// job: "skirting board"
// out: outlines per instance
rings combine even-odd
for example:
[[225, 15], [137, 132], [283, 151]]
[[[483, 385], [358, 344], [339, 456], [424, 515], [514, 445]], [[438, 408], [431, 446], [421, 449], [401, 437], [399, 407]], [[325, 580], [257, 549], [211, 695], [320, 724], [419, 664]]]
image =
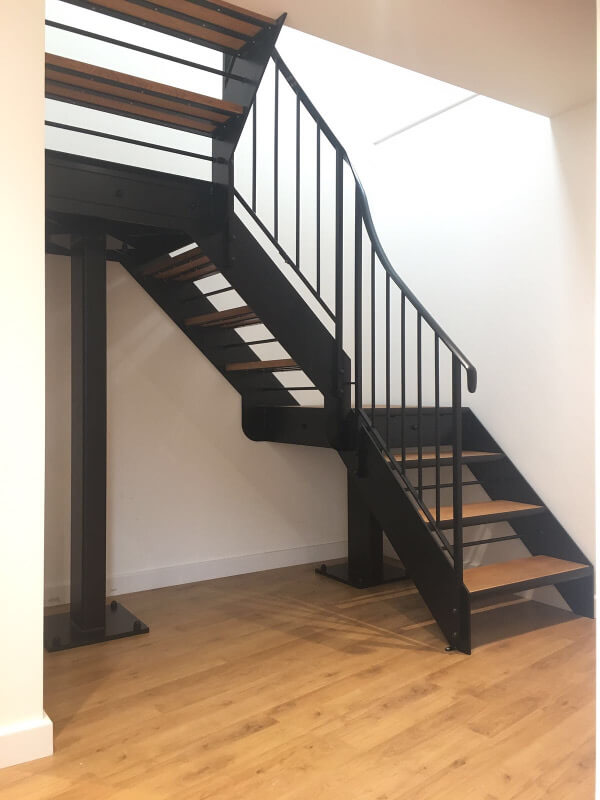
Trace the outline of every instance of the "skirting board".
[[0, 728], [0, 769], [22, 763], [53, 755], [53, 723], [44, 712], [42, 719], [33, 722]]
[[[124, 574], [108, 575], [107, 596], [113, 596], [242, 574], [298, 565], [315, 563], [345, 557], [347, 553], [347, 541], [333, 542], [205, 561], [166, 566]], [[69, 588], [67, 584], [45, 586], [45, 606], [60, 605], [69, 602]]]

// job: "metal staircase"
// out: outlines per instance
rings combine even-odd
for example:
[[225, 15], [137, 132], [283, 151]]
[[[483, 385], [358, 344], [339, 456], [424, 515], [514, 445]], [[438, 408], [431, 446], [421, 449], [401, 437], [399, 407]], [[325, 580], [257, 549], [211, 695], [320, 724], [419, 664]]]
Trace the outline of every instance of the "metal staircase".
[[[320, 571], [361, 588], [399, 577], [388, 573], [382, 557], [382, 532], [387, 536], [453, 649], [470, 652], [470, 602], [481, 595], [555, 584], [575, 613], [593, 616], [593, 577], [591, 563], [463, 401], [463, 387], [476, 391], [477, 371], [394, 270], [378, 239], [366, 196], [346, 152], [274, 47], [285, 16], [273, 20], [226, 3], [197, 0], [67, 0], [74, 5], [222, 51], [221, 71], [49, 20], [51, 26], [218, 74], [223, 80], [222, 97], [213, 98], [57, 56], [47, 55], [46, 93], [49, 98], [212, 138], [212, 156], [160, 145], [156, 149], [211, 161], [211, 180], [201, 181], [53, 151], [47, 151], [47, 249], [69, 255], [68, 237], [93, 236], [97, 256], [117, 259], [243, 396], [243, 428], [249, 438], [336, 448], [347, 468], [349, 500], [349, 560], [342, 572], [324, 568]], [[513, 540], [521, 541], [531, 556], [467, 569], [463, 565], [464, 548]], [[481, 540], [468, 537], [469, 527], [509, 522], [514, 532]], [[55, 122], [52, 126], [151, 148], [150, 143]], [[464, 486], [481, 488], [489, 499], [464, 503]], [[280, 344], [286, 356], [258, 358], [259, 347]], [[244, 303], [218, 307], [229, 292], [237, 293]], [[281, 372], [303, 375], [297, 385], [278, 379]], [[207, 290], [207, 281], [219, 274], [226, 285]], [[272, 136], [260, 138], [266, 108]], [[263, 325], [266, 331], [249, 338], [244, 329]], [[83, 630], [91, 624], [81, 615], [70, 623]], [[293, 141], [293, 153], [286, 156], [281, 136]]]

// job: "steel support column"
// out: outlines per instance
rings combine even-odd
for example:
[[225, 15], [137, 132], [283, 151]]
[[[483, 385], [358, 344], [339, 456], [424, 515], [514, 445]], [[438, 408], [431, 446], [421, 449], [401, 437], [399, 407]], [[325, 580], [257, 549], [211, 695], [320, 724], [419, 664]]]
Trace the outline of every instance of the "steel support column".
[[71, 370], [72, 376], [71, 437], [71, 559], [70, 612], [45, 616], [45, 645], [48, 650], [59, 650], [145, 632], [149, 629], [117, 602], [106, 605], [106, 476], [107, 462], [106, 439], [107, 409], [106, 272], [106, 243], [104, 234], [92, 231], [72, 236], [71, 250]]
[[315, 572], [359, 588], [367, 588], [407, 578], [406, 572], [403, 568], [385, 561], [383, 555], [383, 530], [375, 519], [361, 496], [358, 484], [360, 479], [349, 473], [347, 481], [348, 491], [348, 560], [340, 564], [322, 565]]

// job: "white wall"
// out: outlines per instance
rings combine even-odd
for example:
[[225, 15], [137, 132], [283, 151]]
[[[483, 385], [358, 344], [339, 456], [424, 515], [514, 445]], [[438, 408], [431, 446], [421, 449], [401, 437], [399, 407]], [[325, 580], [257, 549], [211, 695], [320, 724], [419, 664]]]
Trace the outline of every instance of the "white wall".
[[593, 0], [460, 0], [289, 0], [249, 0], [246, 6], [275, 18], [286, 10], [288, 26], [418, 72], [521, 107], [548, 115], [554, 115], [591, 99], [595, 92], [595, 4]]
[[[249, 441], [242, 432], [240, 396], [119, 264], [108, 264], [108, 592], [113, 594], [337, 557], [345, 553], [346, 523], [345, 471], [337, 453], [323, 449]], [[63, 602], [68, 597], [69, 477], [69, 261], [62, 257], [47, 257], [48, 411], [46, 529], [46, 603]]]
[[374, 148], [372, 166], [366, 181], [380, 233], [393, 263], [402, 264], [403, 277], [479, 369], [478, 391], [465, 399], [591, 559], [594, 555], [593, 344], [595, 109], [592, 103], [550, 120], [483, 98], [479, 98]]
[[40, 0], [3, 6], [0, 32], [0, 70], [4, 113], [0, 127], [2, 190], [0, 194], [0, 235], [2, 242], [0, 309], [0, 361], [2, 365], [2, 413], [0, 417], [1, 462], [0, 467], [0, 637], [2, 642], [0, 664], [0, 767], [48, 755], [52, 753], [52, 724], [43, 711], [43, 647], [42, 643], [43, 603], [44, 424], [44, 266], [43, 209], [44, 197], [43, 124], [43, 33], [44, 3]]

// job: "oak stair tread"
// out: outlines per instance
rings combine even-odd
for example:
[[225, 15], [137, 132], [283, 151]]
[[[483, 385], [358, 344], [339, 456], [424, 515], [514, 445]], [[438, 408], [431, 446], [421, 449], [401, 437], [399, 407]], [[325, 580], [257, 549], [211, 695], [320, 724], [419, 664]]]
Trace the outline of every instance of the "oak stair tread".
[[549, 585], [586, 576], [592, 574], [592, 566], [547, 556], [539, 555], [514, 560], [465, 569], [463, 576], [463, 581], [471, 596], [495, 591], [506, 590], [518, 591], [525, 588], [532, 588], [536, 586]]
[[215, 274], [220, 271], [204, 253], [200, 247], [197, 246], [175, 256], [163, 255], [143, 265], [140, 271], [144, 276], [160, 279], [195, 280], [205, 276]]
[[[464, 504], [462, 512], [463, 525], [475, 525], [499, 521], [510, 520], [510, 518], [542, 513], [546, 511], [545, 506], [504, 500], [493, 500], [481, 502]], [[454, 513], [452, 505], [440, 506], [440, 519], [438, 526], [442, 528], [449, 528], [454, 526]], [[435, 506], [428, 509], [434, 520], [436, 517], [436, 510]], [[425, 511], [419, 510], [422, 518], [427, 521]]]
[[188, 326], [207, 327], [221, 327], [228, 328], [245, 327], [250, 325], [261, 324], [261, 321], [248, 305], [240, 307], [193, 316], [185, 319], [184, 324]]
[[278, 371], [295, 370], [299, 369], [297, 364], [292, 358], [279, 359], [264, 361], [242, 362], [232, 363], [225, 365], [225, 370], [230, 372], [239, 371], [249, 372], [262, 371], [268, 371], [273, 372]]
[[[463, 463], [471, 463], [479, 461], [489, 461], [502, 459], [504, 457], [502, 453], [498, 452], [493, 452], [473, 450], [463, 450], [461, 456]], [[418, 451], [410, 452], [406, 452], [405, 459], [408, 462], [415, 462], [416, 467], [419, 463], [424, 466], [436, 464], [436, 456], [435, 451], [427, 450], [423, 448], [420, 461]], [[440, 465], [452, 464], [453, 460], [453, 455], [451, 451], [440, 451]], [[402, 454], [396, 452], [392, 454], [396, 462], [402, 462]]]
[[220, 271], [218, 267], [214, 263], [210, 262], [205, 266], [199, 266], [191, 271], [187, 271], [183, 274], [179, 274], [173, 278], [177, 281], [195, 281], [205, 277], [219, 273]]
[[264, 29], [275, 24], [274, 19], [226, 2], [210, 3], [206, 6], [195, 3], [190, 0], [154, 0], [152, 7], [140, 4], [132, 0], [66, 0], [74, 4], [146, 27], [193, 41], [199, 44], [232, 53], [239, 52], [244, 46]]
[[221, 125], [242, 114], [244, 110], [240, 105], [178, 88], [47, 53], [45, 93], [47, 97], [142, 120], [199, 134], [210, 135], [218, 131]]
[[189, 272], [195, 274], [200, 271], [204, 274], [211, 274], [217, 271], [215, 265], [211, 263], [210, 259], [206, 256], [198, 256], [180, 264], [169, 267], [154, 274], [155, 278], [164, 280], [177, 277], [185, 278]]

